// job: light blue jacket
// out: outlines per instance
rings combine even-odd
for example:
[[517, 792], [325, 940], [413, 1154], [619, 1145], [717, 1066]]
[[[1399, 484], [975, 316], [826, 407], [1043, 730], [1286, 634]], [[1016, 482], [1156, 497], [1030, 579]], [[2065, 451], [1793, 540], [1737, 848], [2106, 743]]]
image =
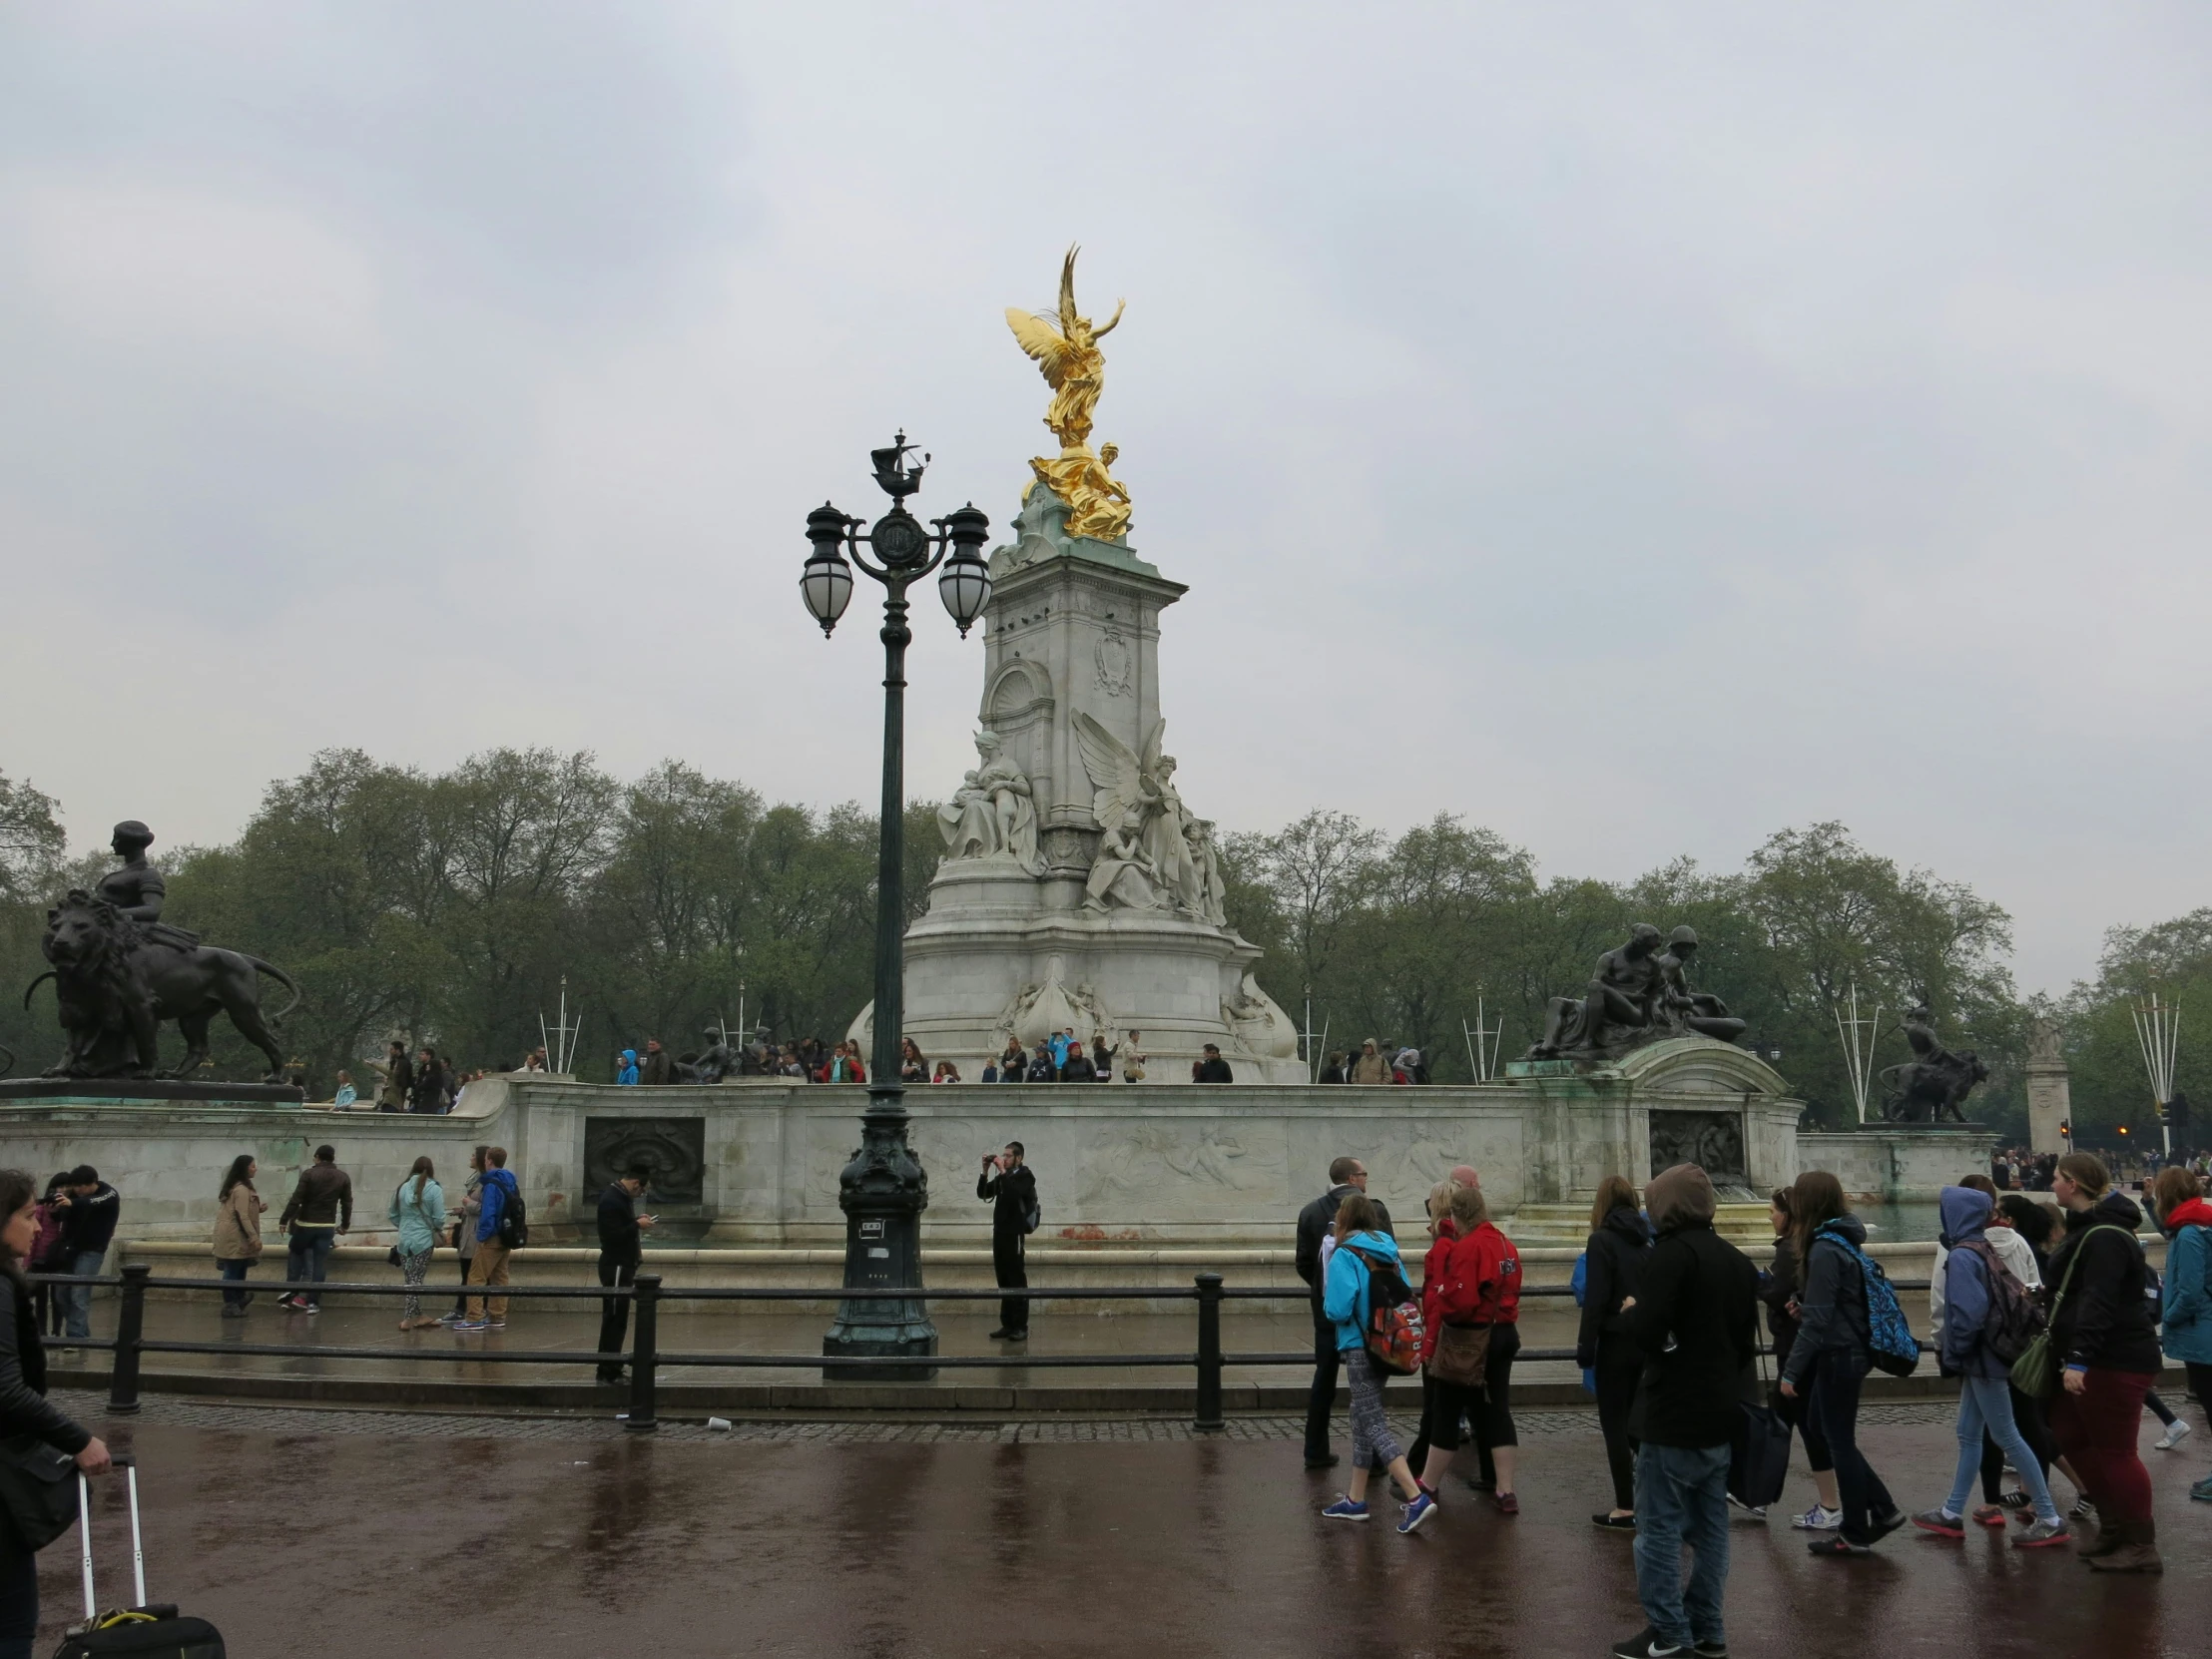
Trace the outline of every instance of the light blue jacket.
[[2182, 1225], [2176, 1229], [2170, 1241], [2164, 1270], [2162, 1348], [2168, 1359], [2199, 1365], [2212, 1365], [2212, 1229], [2202, 1225]]
[[1402, 1270], [1398, 1248], [1389, 1234], [1364, 1231], [1352, 1234], [1337, 1246], [1331, 1255], [1324, 1284], [1323, 1312], [1334, 1326], [1338, 1351], [1364, 1347], [1369, 1316], [1370, 1270], [1356, 1252], [1364, 1252]]
[[441, 1186], [433, 1179], [425, 1179], [420, 1199], [416, 1200], [413, 1177], [409, 1176], [395, 1191], [389, 1209], [389, 1220], [398, 1232], [397, 1247], [402, 1255], [414, 1255], [434, 1247], [446, 1219]]

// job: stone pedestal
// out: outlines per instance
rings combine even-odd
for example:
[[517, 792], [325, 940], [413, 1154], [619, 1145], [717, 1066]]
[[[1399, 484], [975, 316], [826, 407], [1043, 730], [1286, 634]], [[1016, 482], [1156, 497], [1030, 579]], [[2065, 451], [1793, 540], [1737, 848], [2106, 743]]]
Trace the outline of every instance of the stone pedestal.
[[2063, 1155], [2071, 1150], [2071, 1143], [2060, 1129], [2070, 1124], [2070, 1073], [2061, 1053], [2056, 1027], [2042, 1020], [2031, 1031], [2029, 1060], [2025, 1068], [2030, 1144], [2034, 1153]]
[[[948, 808], [950, 851], [931, 881], [929, 908], [905, 936], [904, 1028], [931, 1061], [953, 1060], [969, 1082], [1016, 1036], [1027, 1046], [1069, 1026], [1088, 1045], [1095, 1032], [1148, 1054], [1146, 1083], [1188, 1082], [1206, 1043], [1218, 1045], [1239, 1083], [1306, 1083], [1293, 1021], [1251, 977], [1261, 952], [1223, 922], [1216, 867], [1208, 878], [1212, 828], [1179, 803], [1172, 757], [1162, 757], [1158, 670], [1161, 613], [1187, 591], [1122, 543], [1066, 535], [1067, 506], [1039, 485], [1014, 519], [1015, 541], [994, 551], [980, 718], [982, 763], [965, 788], [994, 793], [992, 807]], [[1131, 811], [1147, 851], [1185, 858], [1197, 875], [1178, 890], [1142, 871], [1090, 891], [1106, 829], [1097, 817], [1118, 756], [1140, 763], [1146, 793]], [[871, 1040], [870, 1016], [864, 1011], [850, 1034]]]

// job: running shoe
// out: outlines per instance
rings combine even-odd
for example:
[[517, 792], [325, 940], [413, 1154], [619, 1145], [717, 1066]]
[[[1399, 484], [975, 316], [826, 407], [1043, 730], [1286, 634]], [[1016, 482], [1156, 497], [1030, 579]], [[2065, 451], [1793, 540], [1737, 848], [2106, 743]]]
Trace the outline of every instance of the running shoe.
[[2173, 1450], [2193, 1432], [2192, 1425], [2177, 1416], [2166, 1428], [2164, 1433], [2155, 1443], [2155, 1448], [2161, 1450]]
[[1852, 1543], [1839, 1533], [1814, 1541], [1807, 1546], [1810, 1554], [1826, 1557], [1846, 1557], [1869, 1556], [1874, 1553], [1871, 1546]]
[[2096, 1515], [2095, 1505], [2085, 1496], [2080, 1496], [2067, 1513], [2067, 1518], [2073, 1522], [2095, 1521]]
[[1876, 1515], [1871, 1518], [1869, 1545], [1876, 1543], [1891, 1533], [1905, 1526], [1911, 1517], [1901, 1510], [1893, 1510], [1886, 1515]]
[[1348, 1497], [1340, 1495], [1339, 1499], [1321, 1512], [1324, 1518], [1363, 1522], [1371, 1518], [1370, 1506], [1364, 1502], [1355, 1502]]
[[1435, 1501], [1424, 1492], [1418, 1492], [1412, 1501], [1401, 1506], [1401, 1518], [1396, 1528], [1400, 1535], [1410, 1534], [1435, 1513], [1437, 1508]]
[[454, 1333], [480, 1333], [487, 1329], [485, 1322], [477, 1321], [462, 1320], [449, 1327]]
[[2012, 1547], [2023, 1549], [2045, 1547], [2070, 1541], [2071, 1534], [2063, 1520], [2055, 1519], [2047, 1521], [2039, 1519], [2012, 1539]]
[[1615, 1515], [1609, 1512], [1602, 1512], [1591, 1515], [1592, 1524], [1601, 1529], [1633, 1533], [1636, 1529], [1636, 1521], [1633, 1514], [1623, 1515]]
[[1643, 1631], [1615, 1643], [1609, 1651], [1613, 1659], [1673, 1659], [1690, 1651], [1685, 1647], [1667, 1642], [1659, 1636], [1653, 1628], [1647, 1626]]
[[1964, 1518], [1951, 1514], [1940, 1506], [1912, 1515], [1912, 1524], [1925, 1531], [1937, 1535], [1952, 1538], [1964, 1538]]
[[1985, 1503], [1974, 1508], [1969, 1518], [1975, 1523], [1986, 1527], [2003, 1528], [2007, 1522], [2007, 1512], [2001, 1503]]
[[1516, 1494], [1509, 1492], [1495, 1492], [1492, 1499], [1501, 1514], [1516, 1515], [1521, 1511]]
[[1792, 1524], [1795, 1529], [1817, 1531], [1834, 1531], [1841, 1527], [1843, 1517], [1841, 1510], [1831, 1510], [1817, 1502], [1807, 1511], [1792, 1518]]
[[2212, 1475], [2193, 1483], [2189, 1490], [2190, 1497], [2195, 1500], [2212, 1502]]

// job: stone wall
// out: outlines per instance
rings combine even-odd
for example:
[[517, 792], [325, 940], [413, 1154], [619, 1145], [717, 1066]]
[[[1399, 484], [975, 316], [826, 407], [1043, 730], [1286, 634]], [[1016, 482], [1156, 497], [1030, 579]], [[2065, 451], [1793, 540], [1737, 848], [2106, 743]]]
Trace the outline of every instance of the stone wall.
[[1988, 1173], [1990, 1155], [1999, 1139], [1992, 1133], [1971, 1125], [1941, 1128], [1924, 1127], [1871, 1128], [1838, 1132], [1801, 1132], [1797, 1138], [1801, 1167], [1835, 1172], [1852, 1199], [1892, 1201], [1935, 1200], [1941, 1188], [1972, 1172]]

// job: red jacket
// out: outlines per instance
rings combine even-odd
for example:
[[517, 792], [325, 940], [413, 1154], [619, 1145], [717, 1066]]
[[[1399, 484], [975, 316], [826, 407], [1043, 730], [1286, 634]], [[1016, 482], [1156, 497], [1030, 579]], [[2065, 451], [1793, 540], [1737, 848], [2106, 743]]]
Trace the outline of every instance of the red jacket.
[[1509, 1239], [1488, 1221], [1482, 1221], [1465, 1238], [1455, 1236], [1448, 1218], [1439, 1224], [1438, 1238], [1424, 1259], [1422, 1293], [1423, 1361], [1430, 1359], [1442, 1325], [1516, 1324], [1521, 1273], [1517, 1252]]

